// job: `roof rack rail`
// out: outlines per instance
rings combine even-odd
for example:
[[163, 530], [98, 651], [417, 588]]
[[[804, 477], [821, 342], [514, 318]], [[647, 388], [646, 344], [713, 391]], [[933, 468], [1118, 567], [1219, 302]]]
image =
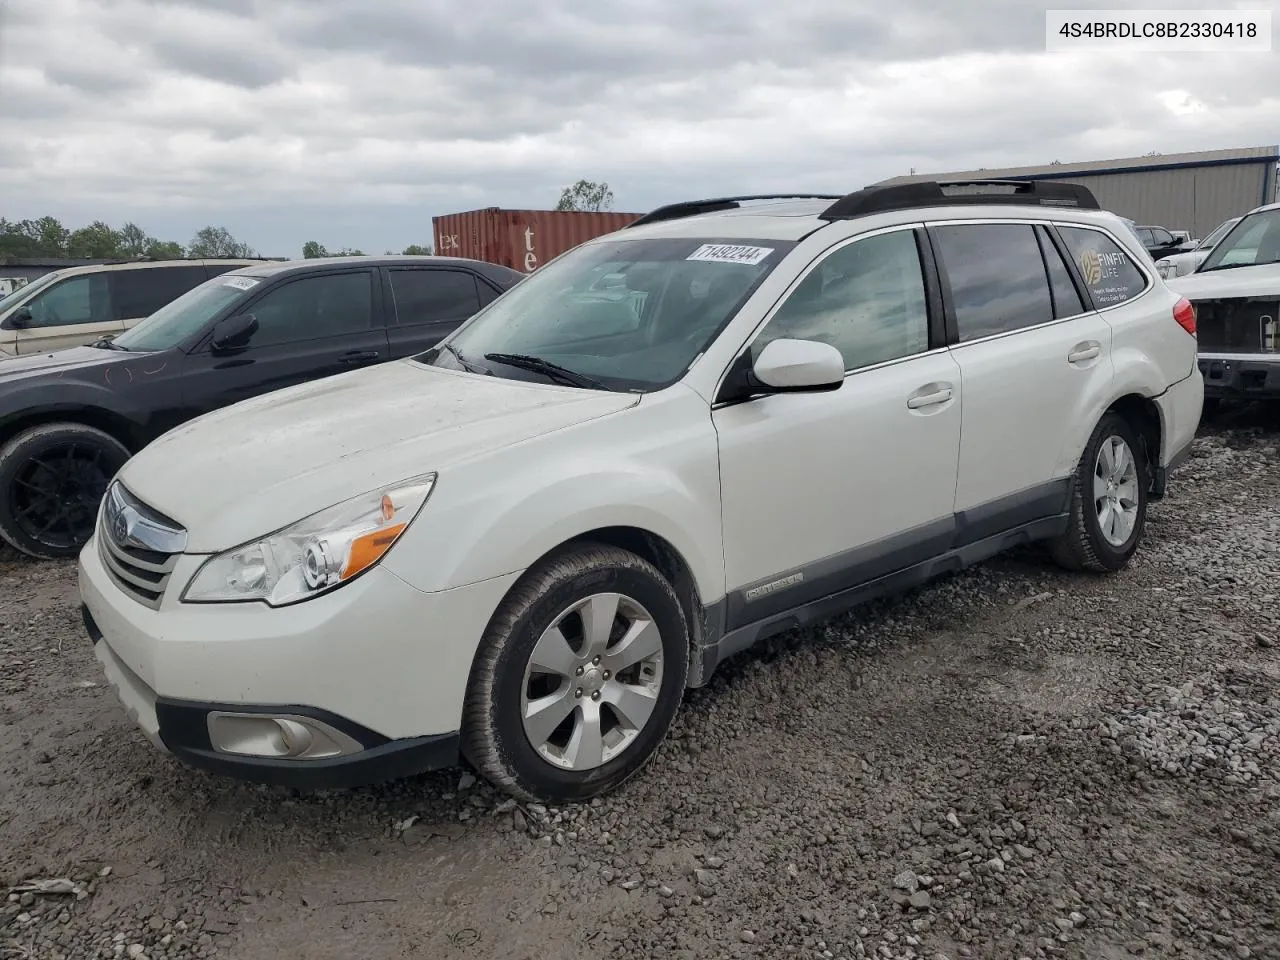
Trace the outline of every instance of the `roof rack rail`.
[[840, 200], [843, 195], [835, 194], [802, 193], [768, 194], [735, 196], [674, 203], [658, 207], [627, 225], [628, 228], [656, 222], [675, 219], [739, 207], [742, 201], [794, 199], [807, 199]]
[[[991, 180], [923, 181], [892, 185], [870, 186], [842, 197], [826, 209], [820, 216], [827, 220], [844, 220], [876, 213], [932, 206], [954, 206], [984, 204], [1036, 205], [1101, 210], [1092, 192], [1081, 184], [1057, 181], [1033, 180]], [[1005, 186], [1014, 188], [1008, 192], [946, 193], [943, 187], [961, 187], [966, 186]]]

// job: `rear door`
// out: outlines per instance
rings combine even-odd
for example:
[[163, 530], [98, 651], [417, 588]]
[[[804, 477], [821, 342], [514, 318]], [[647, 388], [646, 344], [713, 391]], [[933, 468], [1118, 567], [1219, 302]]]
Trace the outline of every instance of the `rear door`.
[[116, 317], [121, 321], [122, 329], [128, 329], [207, 279], [206, 271], [200, 264], [178, 266], [156, 266], [108, 271]]
[[[1091, 307], [1047, 228], [1024, 221], [957, 221], [928, 227], [942, 279], [951, 352], [960, 367], [964, 399], [955, 510], [961, 521], [961, 546], [1062, 512], [1066, 504], [1067, 479], [1078, 457], [1077, 440], [1082, 423], [1091, 429], [1098, 400], [1108, 393], [1113, 374], [1111, 328]], [[1091, 264], [1089, 269], [1105, 269], [1105, 263]]]
[[392, 358], [410, 356], [427, 350], [498, 295], [498, 291], [486, 280], [467, 270], [451, 267], [425, 266], [383, 267], [384, 286], [389, 346]]
[[184, 401], [193, 416], [275, 390], [385, 361], [388, 357], [387, 332], [381, 318], [379, 291], [374, 268], [341, 268], [318, 274], [280, 278], [243, 306], [242, 312], [254, 314], [260, 326], [246, 347], [233, 353], [217, 353], [207, 339], [188, 356], [184, 378]]
[[[90, 343], [103, 337], [120, 333], [124, 330], [114, 311], [111, 286], [108, 277], [110, 271], [97, 271], [69, 276], [55, 282], [35, 296], [24, 305], [31, 315], [23, 327], [15, 329], [14, 349], [18, 355], [31, 355]], [[14, 324], [12, 315], [5, 324]]]

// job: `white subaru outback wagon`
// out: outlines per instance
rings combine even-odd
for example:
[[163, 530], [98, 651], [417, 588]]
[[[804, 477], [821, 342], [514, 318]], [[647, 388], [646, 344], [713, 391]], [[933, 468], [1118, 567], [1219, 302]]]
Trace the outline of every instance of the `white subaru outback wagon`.
[[989, 183], [956, 187], [932, 183], [867, 188], [843, 197], [741, 197], [669, 205], [550, 261], [421, 356], [248, 400], [189, 422], [150, 444], [118, 472], [79, 564], [85, 623], [107, 677], [150, 740], [189, 764], [253, 780], [315, 788], [367, 783], [466, 761], [515, 796], [563, 802], [599, 794], [636, 772], [662, 742], [685, 688], [705, 684], [721, 660], [762, 638], [1030, 542], [1043, 540], [1066, 568], [1108, 572], [1124, 567], [1142, 539], [1145, 511], [1189, 449], [1203, 405], [1192, 306], [1166, 288], [1133, 235], [1077, 184]]

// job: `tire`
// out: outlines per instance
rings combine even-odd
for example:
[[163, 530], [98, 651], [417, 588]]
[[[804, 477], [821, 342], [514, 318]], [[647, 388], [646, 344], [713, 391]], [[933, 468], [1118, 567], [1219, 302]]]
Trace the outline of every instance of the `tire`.
[[[31, 427], [14, 436], [0, 448], [0, 536], [18, 551], [39, 559], [60, 559], [76, 557], [90, 536], [106, 486], [132, 454], [122, 443], [103, 431], [80, 423], [62, 422]], [[52, 515], [57, 518], [41, 532]]]
[[[673, 587], [653, 565], [626, 550], [589, 542], [550, 557], [531, 568], [507, 595], [488, 625], [471, 672], [463, 717], [462, 754], [491, 783], [521, 800], [555, 803], [583, 800], [616, 788], [649, 762], [666, 734], [684, 693], [689, 654], [689, 632], [682, 605]], [[620, 595], [608, 635], [590, 630], [591, 610], [599, 610], [607, 619], [611, 601], [597, 598]], [[655, 651], [655, 655], [627, 668], [621, 640], [632, 635], [644, 643], [629, 649]], [[541, 700], [559, 709], [546, 708], [526, 726], [526, 703]], [[595, 661], [587, 647], [591, 637], [607, 640], [601, 660]], [[557, 622], [563, 626], [559, 637], [548, 631]], [[535, 650], [545, 673], [533, 668]], [[620, 700], [629, 709], [619, 713], [613, 705]], [[642, 723], [637, 719], [644, 707], [651, 709]], [[599, 741], [588, 735], [594, 730], [604, 731]], [[565, 720], [552, 727], [561, 712]], [[607, 671], [612, 662], [618, 676]], [[598, 754], [589, 748], [600, 742]]]
[[[1073, 571], [1114, 572], [1123, 568], [1136, 550], [1143, 534], [1149, 484], [1149, 470], [1136, 431], [1122, 416], [1109, 412], [1103, 416], [1087, 443], [1072, 481], [1068, 530], [1050, 543], [1050, 554], [1060, 566]], [[1095, 478], [1100, 470], [1107, 474], [1104, 446], [1112, 448], [1118, 443], [1126, 447], [1132, 470], [1124, 470], [1125, 482], [1113, 489], [1123, 505], [1132, 504], [1132, 513], [1126, 505], [1124, 512], [1131, 517], [1131, 526], [1122, 542], [1115, 542], [1125, 530], [1122, 526], [1105, 530], [1097, 499], [1109, 499], [1114, 492], [1106, 483], [1106, 476], [1095, 488]]]

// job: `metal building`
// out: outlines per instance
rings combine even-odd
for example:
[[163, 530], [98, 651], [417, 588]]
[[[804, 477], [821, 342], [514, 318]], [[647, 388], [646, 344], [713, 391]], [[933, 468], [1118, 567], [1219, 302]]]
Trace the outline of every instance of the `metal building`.
[[1255, 147], [1015, 168], [987, 169], [896, 177], [880, 184], [896, 184], [920, 180], [1001, 179], [1068, 180], [1089, 187], [1103, 207], [1137, 222], [1190, 231], [1191, 237], [1202, 238], [1225, 220], [1277, 199], [1277, 165], [1280, 161], [1280, 146]]

